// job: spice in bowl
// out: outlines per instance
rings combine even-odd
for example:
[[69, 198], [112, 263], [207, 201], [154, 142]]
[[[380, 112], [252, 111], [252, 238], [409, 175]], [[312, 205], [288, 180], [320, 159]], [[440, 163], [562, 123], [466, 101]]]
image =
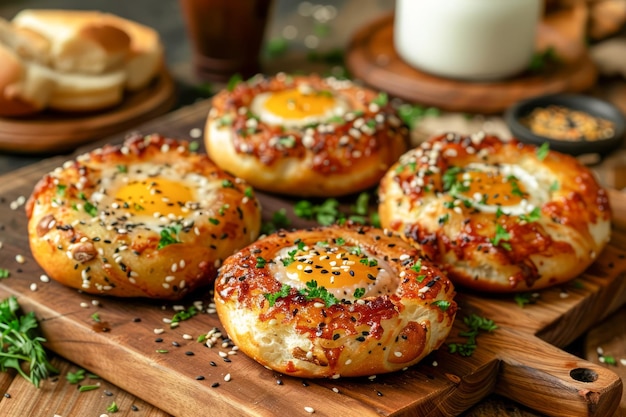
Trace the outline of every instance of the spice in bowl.
[[543, 107], [537, 107], [520, 121], [525, 125], [536, 135], [558, 140], [571, 141], [595, 141], [610, 138], [615, 134], [614, 125], [612, 121], [602, 118], [594, 116], [584, 111], [572, 109], [568, 107], [554, 104]]

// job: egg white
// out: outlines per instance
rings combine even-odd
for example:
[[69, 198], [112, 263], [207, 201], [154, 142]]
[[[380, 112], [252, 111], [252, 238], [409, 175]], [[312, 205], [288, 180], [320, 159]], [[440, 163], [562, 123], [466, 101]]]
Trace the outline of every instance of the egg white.
[[264, 123], [270, 125], [278, 125], [287, 127], [300, 128], [313, 124], [322, 123], [333, 117], [341, 117], [352, 109], [346, 99], [337, 95], [333, 95], [334, 105], [326, 110], [322, 115], [312, 115], [301, 118], [286, 118], [267, 109], [265, 105], [268, 99], [272, 96], [273, 92], [264, 92], [256, 95], [253, 99], [250, 105], [250, 110]]

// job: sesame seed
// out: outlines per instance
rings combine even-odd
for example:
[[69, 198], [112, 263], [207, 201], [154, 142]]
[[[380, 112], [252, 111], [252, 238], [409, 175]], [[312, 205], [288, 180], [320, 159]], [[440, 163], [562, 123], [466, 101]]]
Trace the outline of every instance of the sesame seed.
[[36, 292], [38, 288], [36, 283], [31, 283], [30, 286], [30, 290], [34, 292], [35, 290]]
[[305, 406], [304, 409], [307, 413], [311, 413], [311, 414], [315, 412], [315, 409], [314, 408], [309, 406]]
[[15, 260], [20, 264], [24, 264], [25, 262], [26, 261], [24, 256], [20, 254], [18, 254], [17, 256], [16, 254]]
[[50, 282], [50, 278], [47, 275], [43, 274], [40, 277], [40, 281], [46, 283]]
[[162, 328], [155, 328], [154, 330], [154, 334], [160, 334], [164, 333], [164, 329]]
[[228, 382], [231, 381], [231, 374], [229, 373], [224, 376], [224, 381]]

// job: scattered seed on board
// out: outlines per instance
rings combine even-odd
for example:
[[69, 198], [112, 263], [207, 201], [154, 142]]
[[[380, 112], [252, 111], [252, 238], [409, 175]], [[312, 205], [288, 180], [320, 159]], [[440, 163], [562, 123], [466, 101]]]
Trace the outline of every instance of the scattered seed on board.
[[224, 381], [228, 382], [231, 381], [231, 374], [229, 373], [224, 376]]
[[15, 260], [20, 264], [24, 264], [26, 261], [24, 256], [20, 254], [19, 254], [15, 256]]
[[47, 275], [43, 274], [40, 277], [40, 281], [46, 283], [50, 282], [50, 278]]
[[38, 288], [36, 283], [31, 283], [30, 286], [30, 290], [34, 292], [35, 290], [36, 292]]
[[304, 409], [307, 413], [314, 413], [315, 411], [315, 409], [314, 408], [309, 406], [305, 406]]

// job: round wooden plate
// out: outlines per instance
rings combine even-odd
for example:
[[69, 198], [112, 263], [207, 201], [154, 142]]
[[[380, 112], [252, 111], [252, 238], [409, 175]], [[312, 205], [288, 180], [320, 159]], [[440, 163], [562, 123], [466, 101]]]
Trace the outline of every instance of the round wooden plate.
[[145, 121], [165, 113], [171, 109], [175, 103], [176, 98], [174, 80], [165, 68], [154, 81], [146, 88], [135, 93], [127, 94], [122, 103], [106, 111], [81, 114], [74, 114], [50, 111], [46, 111], [30, 117], [18, 118], [0, 118], [0, 150], [16, 153], [29, 154], [69, 151], [82, 144], [99, 139], [118, 132], [129, 129]]
[[591, 87], [597, 79], [597, 69], [584, 48], [574, 45], [545, 23], [539, 25], [537, 40], [538, 51], [542, 51], [549, 46], [553, 46], [563, 61], [540, 73], [526, 73], [511, 79], [489, 82], [473, 82], [443, 78], [428, 74], [408, 65], [398, 55], [393, 46], [393, 14], [379, 19], [359, 30], [351, 40], [346, 53], [346, 64], [352, 74], [371, 86], [411, 102], [437, 107], [443, 110], [491, 114], [501, 112], [515, 102], [531, 97], [550, 93], [571, 92], [581, 92]]

